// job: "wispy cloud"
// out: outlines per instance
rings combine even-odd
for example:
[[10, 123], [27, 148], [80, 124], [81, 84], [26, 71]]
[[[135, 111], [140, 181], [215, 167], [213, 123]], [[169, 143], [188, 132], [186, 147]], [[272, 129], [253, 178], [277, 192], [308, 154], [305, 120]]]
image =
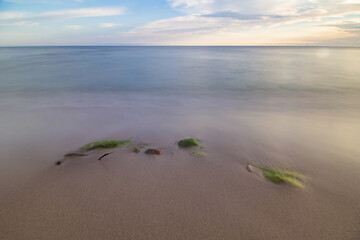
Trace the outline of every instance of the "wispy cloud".
[[257, 44], [313, 44], [331, 39], [340, 39], [354, 37], [354, 30], [346, 29], [344, 25], [330, 25], [325, 23], [331, 18], [338, 18], [343, 19], [349, 16], [356, 16], [360, 14], [360, 5], [354, 0], [289, 0], [285, 2], [281, 0], [244, 0], [240, 1], [236, 0], [168, 0], [171, 6], [186, 14], [184, 16], [160, 20], [140, 26], [129, 32], [127, 36], [135, 38], [137, 34], [139, 39], [161, 43], [168, 44], [196, 44], [221, 45], [246, 44], [250, 45]]
[[102, 28], [111, 28], [114, 27], [119, 26], [122, 24], [110, 23], [101, 23], [100, 26]]
[[25, 12], [0, 12], [0, 19], [9, 23], [20, 21], [41, 21], [59, 19], [83, 18], [88, 17], [97, 17], [112, 16], [121, 15], [125, 12], [125, 8], [116, 6], [118, 7], [91, 8], [69, 9], [64, 10], [50, 11], [37, 14]]
[[[16, 26], [20, 30], [30, 34], [31, 38], [40, 40], [38, 28], [33, 27], [26, 29], [29, 25], [46, 22], [50, 29], [40, 33], [57, 40], [60, 35], [68, 42], [79, 41], [81, 36], [87, 41], [93, 41], [98, 44], [107, 43], [118, 44], [163, 45], [292, 45], [342, 43], [360, 45], [360, 0], [236, 0], [166, 0], [177, 13], [171, 12], [170, 16], [177, 16], [148, 22], [147, 13], [142, 16], [136, 15], [138, 11], [131, 11], [127, 20], [124, 16], [123, 29], [131, 29], [126, 32], [119, 32], [119, 19], [110, 17], [124, 14], [125, 10], [122, 6], [108, 7], [59, 9], [55, 11], [38, 12], [36, 6], [29, 12], [16, 11], [12, 12], [0, 11], [0, 26]], [[51, 4], [51, 8], [77, 5], [88, 6], [90, 1], [84, 0], [5, 0], [20, 3], [44, 3]], [[86, 26], [86, 31], [80, 31], [76, 40], [70, 37], [73, 33], [64, 29], [78, 30]], [[63, 20], [63, 31], [55, 29], [58, 24], [59, 20]], [[107, 17], [98, 19], [98, 23], [87, 19], [93, 17]], [[16, 37], [11, 38], [6, 35], [3, 39], [21, 39]], [[142, 22], [142, 25], [134, 27], [135, 22]], [[3, 27], [7, 32], [11, 27]], [[61, 3], [55, 6], [54, 2]], [[105, 28], [112, 29], [106, 32]]]
[[283, 18], [287, 16], [275, 15], [269, 15], [251, 14], [243, 14], [235, 12], [229, 11], [225, 11], [223, 12], [218, 12], [210, 14], [205, 14], [201, 15], [204, 17], [221, 18], [228, 18], [242, 20], [257, 20], [261, 19], [278, 18]]
[[125, 12], [123, 7], [108, 7], [106, 8], [90, 8], [76, 9], [72, 9], [56, 11], [47, 12], [43, 13], [38, 16], [40, 18], [46, 18], [46, 19], [50, 18], [54, 19], [65, 18], [77, 18], [92, 17], [113, 16], [117, 15], [121, 15]]
[[18, 20], [22, 18], [25, 18], [26, 17], [26, 13], [20, 12], [0, 12], [0, 20], [12, 20], [16, 19]]
[[38, 23], [25, 21], [17, 21], [19, 22], [4, 23], [0, 23], [0, 26], [38, 26]]
[[68, 25], [64, 27], [67, 29], [74, 30], [78, 30], [83, 28], [83, 26], [77, 25]]

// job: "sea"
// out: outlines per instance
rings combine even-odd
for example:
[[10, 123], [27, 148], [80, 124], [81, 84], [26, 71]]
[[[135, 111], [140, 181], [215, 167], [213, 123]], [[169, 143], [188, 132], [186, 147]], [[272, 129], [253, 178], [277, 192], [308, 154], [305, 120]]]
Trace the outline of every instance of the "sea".
[[228, 151], [235, 151], [241, 143], [247, 157], [263, 151], [264, 147], [255, 150], [243, 147], [252, 141], [252, 147], [259, 145], [269, 145], [270, 150], [284, 153], [289, 142], [306, 152], [304, 145], [314, 146], [324, 152], [336, 150], [354, 161], [360, 160], [360, 48], [324, 47], [100, 47], [7, 47], [0, 48], [0, 150], [1, 154], [0, 169], [2, 182], [19, 169], [32, 169], [31, 166], [51, 164], [67, 150], [72, 150], [89, 141], [111, 138], [135, 138], [165, 146], [169, 140], [172, 145], [178, 138], [190, 136], [205, 140], [218, 138], [223, 143], [229, 141], [224, 148]]

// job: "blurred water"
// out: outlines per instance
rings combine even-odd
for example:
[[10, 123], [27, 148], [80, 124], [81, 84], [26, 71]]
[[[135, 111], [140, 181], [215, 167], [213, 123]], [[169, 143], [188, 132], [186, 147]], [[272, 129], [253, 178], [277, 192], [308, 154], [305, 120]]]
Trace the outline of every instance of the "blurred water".
[[[0, 147], [2, 154], [1, 169], [7, 171], [12, 163], [16, 172], [24, 161], [29, 163], [46, 161], [52, 163], [53, 159], [44, 158], [40, 150], [46, 146], [48, 157], [57, 158], [65, 151], [75, 148], [85, 142], [100, 138], [137, 136], [138, 138], [163, 139], [167, 136], [174, 138], [191, 135], [203, 138], [224, 133], [224, 139], [248, 139], [256, 137], [255, 142], [267, 144], [275, 140], [282, 144], [292, 141], [299, 145], [311, 143], [324, 151], [326, 142], [348, 156], [358, 157], [360, 98], [360, 48], [273, 47], [25, 47], [21, 48], [0, 48]], [[32, 161], [24, 160], [22, 156], [31, 157]], [[237, 148], [236, 144], [230, 144], [233, 148]], [[265, 135], [274, 137], [269, 140]]]
[[280, 48], [272, 47], [33, 47], [31, 48], [0, 48], [0, 91], [21, 93], [25, 92], [58, 91], [126, 91], [163, 90], [167, 89], [176, 90], [258, 90], [281, 89], [323, 91], [359, 91], [360, 87], [360, 48], [328, 48], [284, 47]]

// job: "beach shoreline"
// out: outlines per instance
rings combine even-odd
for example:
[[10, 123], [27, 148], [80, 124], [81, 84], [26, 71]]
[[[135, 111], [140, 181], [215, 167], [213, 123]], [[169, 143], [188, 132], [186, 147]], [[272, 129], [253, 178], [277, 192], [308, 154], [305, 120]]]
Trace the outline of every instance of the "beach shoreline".
[[[88, 47], [1, 49], [0, 66], [5, 66], [0, 75], [0, 121], [0, 240], [27, 239], [224, 239], [358, 240], [360, 219], [359, 192], [360, 174], [360, 116], [359, 69], [354, 63], [359, 61], [359, 49], [330, 48], [327, 60], [316, 58], [317, 48], [157, 48], [87, 48]], [[274, 169], [291, 169], [303, 175], [304, 188], [295, 188], [287, 184], [276, 184], [247, 169], [248, 164]], [[70, 158], [58, 167], [54, 163], [88, 143], [105, 139], [130, 140], [135, 144], [147, 146], [135, 154], [134, 145], [108, 150], [91, 150], [88, 156]], [[195, 138], [203, 148], [185, 149], [179, 148], [178, 141], [184, 138]], [[148, 148], [161, 150], [162, 155], [148, 155], [143, 152]], [[206, 154], [191, 154], [199, 149]], [[112, 153], [99, 160], [105, 153]]]

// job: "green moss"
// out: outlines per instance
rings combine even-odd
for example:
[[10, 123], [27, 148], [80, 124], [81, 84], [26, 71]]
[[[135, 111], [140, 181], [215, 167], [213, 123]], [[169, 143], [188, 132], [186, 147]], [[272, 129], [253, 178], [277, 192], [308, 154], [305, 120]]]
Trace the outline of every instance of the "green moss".
[[196, 146], [200, 146], [200, 144], [196, 139], [192, 138], [187, 138], [189, 139], [183, 139], [178, 142], [178, 146], [185, 148], [188, 147]]
[[141, 151], [139, 147], [135, 147], [133, 151], [136, 153], [140, 153], [140, 151]]
[[196, 152], [192, 152], [191, 155], [194, 156], [198, 156], [199, 157], [208, 155], [204, 152], [202, 151], [194, 151]]
[[304, 176], [296, 172], [287, 170], [277, 170], [256, 166], [254, 166], [262, 170], [263, 176], [274, 183], [278, 184], [283, 183], [287, 183], [293, 186], [301, 188], [304, 188], [304, 185], [298, 179]]
[[80, 151], [85, 152], [90, 151], [96, 149], [109, 149], [123, 147], [129, 146], [131, 144], [131, 140], [100, 140], [102, 141], [97, 141], [89, 143], [85, 145], [79, 149]]

